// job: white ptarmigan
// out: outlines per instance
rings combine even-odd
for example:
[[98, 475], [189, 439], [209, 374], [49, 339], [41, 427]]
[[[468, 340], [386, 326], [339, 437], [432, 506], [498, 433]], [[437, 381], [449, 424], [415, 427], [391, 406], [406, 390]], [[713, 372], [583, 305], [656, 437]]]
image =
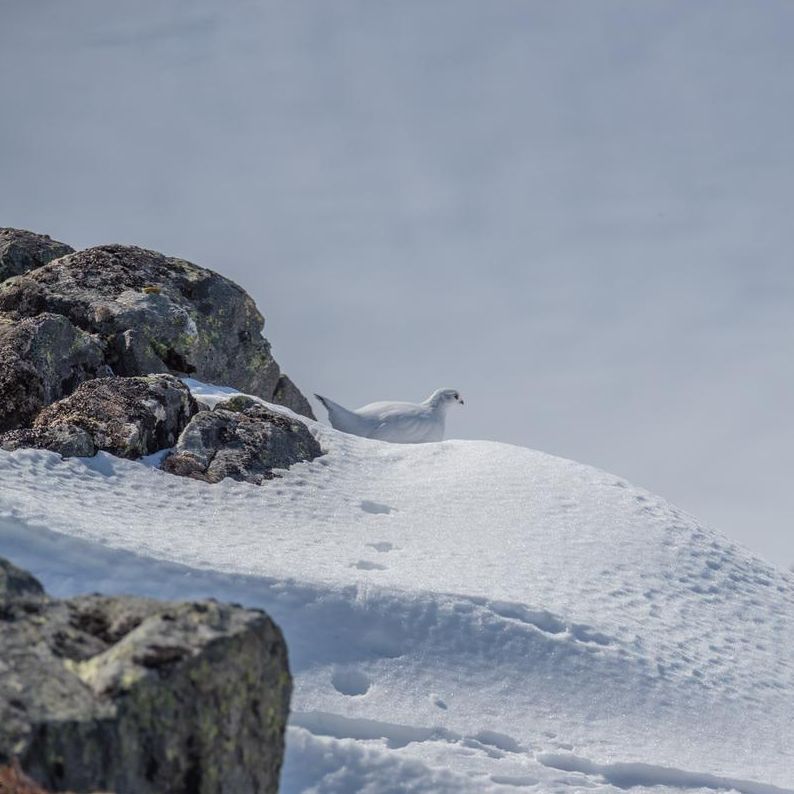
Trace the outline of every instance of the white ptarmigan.
[[419, 443], [441, 441], [444, 436], [446, 411], [454, 403], [464, 404], [457, 389], [436, 389], [423, 403], [393, 402], [389, 401], [375, 402], [354, 410], [349, 410], [325, 397], [315, 394], [316, 398], [327, 408], [330, 423], [336, 429], [349, 434], [396, 443]]

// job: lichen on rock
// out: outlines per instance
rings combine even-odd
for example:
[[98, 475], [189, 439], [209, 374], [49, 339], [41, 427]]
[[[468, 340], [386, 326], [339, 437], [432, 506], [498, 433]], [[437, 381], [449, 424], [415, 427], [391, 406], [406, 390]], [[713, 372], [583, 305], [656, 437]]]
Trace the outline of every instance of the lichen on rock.
[[113, 377], [96, 379], [82, 383], [73, 394], [48, 406], [38, 414], [30, 431], [18, 431], [0, 436], [0, 447], [13, 448], [24, 445], [26, 441], [35, 441], [31, 445], [53, 450], [65, 456], [71, 456], [71, 446], [87, 444], [84, 437], [88, 436], [94, 451], [80, 454], [93, 454], [101, 450], [124, 458], [138, 458], [173, 446], [193, 415], [199, 410], [188, 388], [173, 375], [161, 374], [141, 377]]
[[14, 320], [0, 316], [0, 431], [27, 426], [42, 408], [68, 394], [83, 381], [108, 374], [110, 369], [104, 364], [104, 348], [97, 337], [78, 328], [64, 316], [46, 312], [36, 316]]
[[284, 405], [313, 418], [309, 404], [289, 380], [284, 380], [271, 352], [269, 343], [262, 335], [264, 320], [252, 299], [241, 287], [219, 274], [186, 261], [134, 246], [105, 245], [72, 253], [0, 284], [0, 312], [14, 319], [34, 317], [46, 312], [62, 314], [78, 327], [102, 339], [107, 363], [115, 374], [129, 376], [165, 372], [229, 386]]
[[64, 457], [91, 457], [97, 453], [97, 449], [91, 434], [81, 427], [71, 424], [64, 424], [51, 427], [24, 428], [13, 430], [0, 434], [0, 449], [10, 451], [26, 448], [43, 449], [57, 452]]
[[182, 433], [173, 452], [163, 461], [162, 468], [170, 473], [214, 483], [226, 478], [260, 484], [276, 476], [274, 470], [285, 469], [299, 462], [312, 460], [322, 454], [320, 446], [305, 424], [294, 418], [277, 413], [245, 395], [237, 395], [217, 405], [214, 410], [197, 413]]
[[277, 791], [291, 687], [285, 643], [279, 629], [264, 612], [207, 601], [176, 603], [129, 597], [83, 596], [65, 600], [50, 599], [33, 577], [0, 558], [0, 639], [3, 649], [4, 674], [0, 677], [0, 767], [17, 762], [27, 775], [47, 789], [145, 794], [180, 791], [207, 794], [248, 794]]
[[75, 251], [72, 247], [64, 243], [54, 240], [47, 235], [38, 234], [25, 230], [10, 228], [0, 228], [0, 281], [20, 275], [49, 263], [50, 261]]

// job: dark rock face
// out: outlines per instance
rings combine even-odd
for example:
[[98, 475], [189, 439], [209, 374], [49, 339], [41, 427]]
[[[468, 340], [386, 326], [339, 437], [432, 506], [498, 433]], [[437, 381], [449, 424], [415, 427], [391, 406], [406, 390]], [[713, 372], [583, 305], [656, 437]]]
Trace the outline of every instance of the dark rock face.
[[319, 444], [303, 423], [273, 412], [250, 398], [238, 396], [217, 405], [215, 409], [196, 414], [180, 437], [174, 452], [165, 459], [161, 467], [170, 473], [214, 483], [227, 478], [259, 484], [274, 477], [273, 469], [287, 468], [298, 462], [311, 460], [323, 454]]
[[275, 624], [262, 612], [208, 601], [178, 604], [140, 598], [87, 596], [63, 600], [48, 599], [36, 580], [0, 558], [0, 642], [4, 667], [0, 682], [0, 767], [17, 762], [24, 772], [47, 789], [145, 794], [168, 792], [240, 794], [277, 791], [291, 687], [284, 639]]
[[282, 374], [277, 383], [271, 402], [288, 407], [296, 413], [314, 419], [315, 417], [308, 401], [288, 376]]
[[126, 458], [137, 458], [173, 446], [193, 415], [198, 411], [198, 406], [186, 386], [171, 374], [129, 378], [117, 377], [95, 379], [81, 384], [73, 394], [45, 408], [36, 418], [32, 430], [17, 431], [0, 436], [0, 447], [37, 446], [59, 452], [63, 455], [92, 455], [101, 450]]
[[288, 408], [311, 415], [311, 408], [297, 389], [280, 382], [280, 370], [271, 354], [269, 343], [260, 335], [265, 321], [248, 294], [230, 280], [191, 263], [137, 247], [109, 245], [76, 252], [0, 285], [0, 311], [14, 318], [33, 317], [47, 311], [67, 316], [74, 325], [101, 338], [106, 349], [106, 360], [116, 374], [129, 376], [161, 372], [193, 376], [200, 380], [229, 385], [267, 400], [289, 400]]
[[0, 228], [0, 281], [22, 274], [44, 265], [57, 258], [73, 252], [73, 248], [63, 243], [53, 240], [47, 235], [41, 235], [28, 231], [10, 228]]
[[74, 326], [67, 318], [57, 314], [43, 313], [37, 316], [14, 321], [0, 316], [0, 431], [26, 426], [43, 407], [71, 392], [80, 382], [109, 373], [104, 361], [104, 351], [98, 339]]

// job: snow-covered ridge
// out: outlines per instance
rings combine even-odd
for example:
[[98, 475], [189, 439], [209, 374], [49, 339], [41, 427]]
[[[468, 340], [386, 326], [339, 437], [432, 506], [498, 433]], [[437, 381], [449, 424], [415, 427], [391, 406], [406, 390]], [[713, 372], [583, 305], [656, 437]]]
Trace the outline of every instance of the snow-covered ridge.
[[[455, 441], [403, 447], [355, 438], [312, 423], [327, 454], [261, 487], [227, 481], [214, 485], [173, 477], [155, 468], [101, 454], [90, 460], [69, 460], [41, 451], [0, 452], [0, 553], [33, 571], [56, 595], [92, 590], [188, 597], [208, 595], [265, 607], [285, 630], [297, 683], [283, 790], [368, 791], [566, 790], [660, 785], [672, 788], [736, 789], [751, 794], [794, 788], [794, 577], [764, 563], [660, 499], [608, 473], [525, 449], [496, 443]], [[222, 391], [193, 383], [192, 388], [206, 402]]]

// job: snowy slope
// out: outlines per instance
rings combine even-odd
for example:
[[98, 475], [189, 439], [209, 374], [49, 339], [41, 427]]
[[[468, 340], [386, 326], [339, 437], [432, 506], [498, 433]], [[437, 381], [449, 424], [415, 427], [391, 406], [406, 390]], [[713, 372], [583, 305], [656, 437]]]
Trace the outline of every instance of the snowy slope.
[[450, 418], [455, 433], [539, 447], [623, 473], [652, 486], [784, 568], [794, 563], [791, 396], [794, 392], [794, 269], [791, 264], [794, 165], [794, 3], [789, 0], [419, 0], [112, 0], [0, 0], [0, 224], [42, 231], [80, 248], [116, 241], [142, 245], [210, 267], [242, 285], [266, 313], [273, 350], [297, 384], [353, 406], [384, 397], [415, 399], [444, 382], [462, 390], [468, 407]]
[[[0, 452], [0, 554], [30, 569], [57, 595], [97, 590], [188, 598], [208, 595], [267, 608], [286, 632], [296, 684], [283, 790], [329, 792], [614, 790], [659, 785], [672, 789], [737, 790], [749, 794], [794, 791], [794, 576], [779, 572], [660, 499], [610, 474], [534, 451], [497, 443], [455, 441], [403, 447], [346, 436], [313, 424], [328, 454], [262, 487], [226, 481], [216, 486], [174, 477], [149, 466], [101, 454], [92, 460], [65, 460], [41, 451]], [[206, 397], [217, 391], [194, 384]]]

